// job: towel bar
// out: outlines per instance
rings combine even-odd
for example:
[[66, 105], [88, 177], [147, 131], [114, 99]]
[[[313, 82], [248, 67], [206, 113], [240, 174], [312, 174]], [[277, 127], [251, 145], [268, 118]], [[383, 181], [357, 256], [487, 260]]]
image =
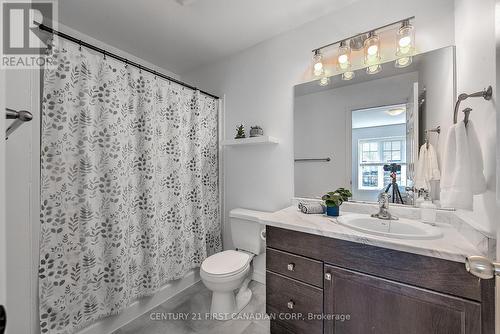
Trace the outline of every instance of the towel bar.
[[331, 160], [330, 156], [325, 158], [306, 158], [294, 159], [295, 162], [330, 162]]

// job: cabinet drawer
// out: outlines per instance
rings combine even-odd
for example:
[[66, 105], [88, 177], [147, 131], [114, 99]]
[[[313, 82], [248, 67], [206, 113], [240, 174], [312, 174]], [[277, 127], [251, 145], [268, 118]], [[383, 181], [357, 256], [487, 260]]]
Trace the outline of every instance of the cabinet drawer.
[[281, 326], [294, 333], [321, 334], [323, 331], [323, 324], [322, 320], [315, 320], [311, 318], [311, 314], [319, 318], [323, 313], [323, 290], [319, 288], [297, 281], [275, 273], [267, 271], [266, 276], [266, 304], [267, 312], [271, 318], [276, 320]]
[[272, 271], [319, 287], [323, 287], [323, 263], [321, 262], [285, 252], [269, 248], [266, 249], [266, 263], [267, 269]]

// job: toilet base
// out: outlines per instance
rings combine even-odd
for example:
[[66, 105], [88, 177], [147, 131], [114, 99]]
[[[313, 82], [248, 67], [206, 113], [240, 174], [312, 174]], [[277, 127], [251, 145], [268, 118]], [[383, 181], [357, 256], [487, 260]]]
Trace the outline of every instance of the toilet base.
[[250, 278], [246, 278], [235, 296], [234, 291], [224, 292], [218, 292], [214, 291], [212, 295], [211, 310], [211, 314], [214, 319], [223, 321], [232, 319], [233, 318], [240, 313], [243, 308], [247, 306], [251, 299], [252, 295], [252, 291], [247, 287], [250, 282]]

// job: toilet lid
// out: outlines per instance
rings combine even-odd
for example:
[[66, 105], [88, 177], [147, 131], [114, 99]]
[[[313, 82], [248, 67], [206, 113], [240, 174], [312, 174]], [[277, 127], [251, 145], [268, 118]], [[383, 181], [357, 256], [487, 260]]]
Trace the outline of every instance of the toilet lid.
[[208, 274], [215, 275], [226, 275], [239, 272], [246, 268], [250, 258], [249, 254], [244, 253], [233, 250], [227, 250], [213, 255], [205, 259], [201, 265], [201, 269]]

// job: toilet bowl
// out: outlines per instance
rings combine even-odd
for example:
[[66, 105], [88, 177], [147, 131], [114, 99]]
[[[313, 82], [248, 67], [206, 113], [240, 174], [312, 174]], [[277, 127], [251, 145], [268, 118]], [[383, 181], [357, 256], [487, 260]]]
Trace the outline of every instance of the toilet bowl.
[[[248, 278], [250, 270], [250, 263], [253, 255], [240, 251], [228, 250], [213, 255], [207, 258], [202, 264], [200, 271], [201, 278], [205, 286], [212, 291], [211, 314], [214, 318], [221, 320], [225, 320], [233, 314], [237, 314], [247, 305], [251, 298], [252, 293], [248, 286], [250, 279]], [[235, 296], [235, 289], [239, 289]]]
[[248, 214], [248, 210], [231, 210], [230, 217], [232, 240], [236, 250], [228, 250], [220, 252], [210, 256], [203, 261], [200, 270], [200, 276], [202, 281], [207, 288], [212, 291], [212, 297], [210, 313], [213, 318], [220, 320], [226, 320], [239, 313], [249, 302], [252, 296], [252, 292], [248, 287], [250, 280], [251, 263], [254, 256], [264, 252], [264, 241], [262, 234], [263, 228], [257, 219], [252, 221], [251, 216], [246, 216], [241, 214], [242, 211]]

